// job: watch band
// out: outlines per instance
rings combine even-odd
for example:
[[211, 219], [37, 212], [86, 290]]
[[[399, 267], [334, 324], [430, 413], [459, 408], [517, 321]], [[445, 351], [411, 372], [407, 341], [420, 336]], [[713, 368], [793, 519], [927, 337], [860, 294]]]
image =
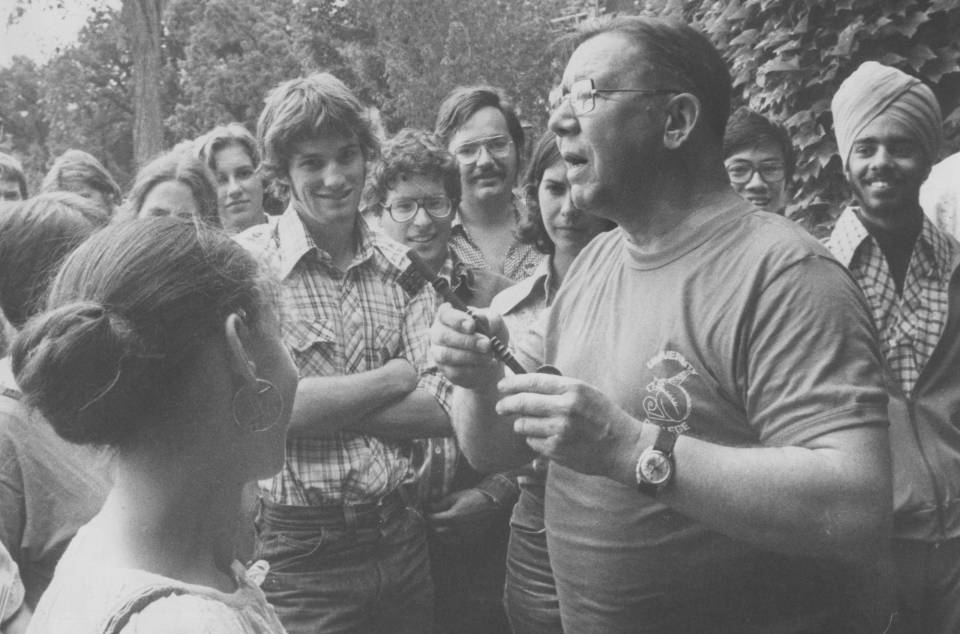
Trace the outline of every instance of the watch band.
[[[642, 452], [637, 463], [636, 476], [638, 491], [643, 494], [652, 497], [656, 497], [662, 488], [666, 486], [673, 478], [675, 474], [675, 466], [673, 458], [673, 450], [678, 437], [676, 433], [660, 426], [653, 445]], [[669, 475], [665, 480], [658, 483], [647, 480], [643, 475], [641, 467], [643, 463], [652, 457], [664, 460], [669, 464]]]
[[662, 453], [672, 460], [674, 447], [679, 435], [667, 428], [661, 427], [653, 446], [653, 450], [662, 452]]

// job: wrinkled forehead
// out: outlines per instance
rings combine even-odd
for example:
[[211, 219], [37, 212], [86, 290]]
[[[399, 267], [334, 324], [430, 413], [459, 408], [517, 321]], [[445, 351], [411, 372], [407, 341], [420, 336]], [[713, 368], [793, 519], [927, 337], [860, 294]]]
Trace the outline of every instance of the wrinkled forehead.
[[609, 84], [618, 86], [635, 85], [642, 87], [645, 80], [650, 80], [656, 72], [647, 59], [640, 44], [624, 34], [616, 32], [605, 32], [590, 38], [579, 45], [571, 55], [563, 75], [563, 85], [568, 86], [575, 81], [583, 79], [593, 79], [598, 87]]

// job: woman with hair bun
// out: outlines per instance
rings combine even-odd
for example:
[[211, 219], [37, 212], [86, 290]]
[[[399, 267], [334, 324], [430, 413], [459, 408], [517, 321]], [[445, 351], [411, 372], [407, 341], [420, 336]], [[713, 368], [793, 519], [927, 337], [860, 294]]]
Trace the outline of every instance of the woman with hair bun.
[[58, 565], [54, 579], [37, 607], [30, 631], [47, 633], [154, 632], [272, 633], [284, 631], [259, 590], [233, 556], [244, 484], [273, 475], [283, 464], [286, 430], [297, 379], [296, 370], [280, 339], [278, 316], [272, 311], [274, 289], [253, 258], [222, 233], [186, 219], [165, 217], [115, 224], [92, 237], [68, 258], [51, 286], [46, 312], [27, 323], [13, 347], [13, 368], [26, 402], [39, 410], [62, 438], [75, 443], [105, 445], [116, 450], [114, 484], [100, 512], [80, 529]]

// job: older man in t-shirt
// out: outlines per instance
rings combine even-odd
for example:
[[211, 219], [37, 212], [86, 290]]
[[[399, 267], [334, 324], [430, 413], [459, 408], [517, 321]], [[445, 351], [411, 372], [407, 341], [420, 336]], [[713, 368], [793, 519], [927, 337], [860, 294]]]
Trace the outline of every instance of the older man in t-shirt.
[[[454, 384], [453, 422], [465, 453], [477, 466], [499, 470], [542, 454], [551, 459], [546, 489], [545, 521], [565, 632], [826, 632], [876, 628], [885, 616], [860, 612], [856, 573], [885, 549], [891, 490], [886, 406], [880, 355], [867, 306], [850, 277], [821, 245], [785, 219], [753, 209], [730, 189], [722, 164], [722, 141], [730, 94], [730, 78], [721, 57], [702, 35], [680, 23], [643, 18], [622, 18], [582, 27], [550, 116], [577, 206], [617, 222], [619, 229], [597, 238], [580, 253], [543, 320], [520, 346], [524, 364], [553, 364], [566, 375], [531, 374], [506, 377], [469, 315], [442, 307], [431, 334], [433, 356]], [[488, 313], [493, 330], [505, 336], [498, 317]]]

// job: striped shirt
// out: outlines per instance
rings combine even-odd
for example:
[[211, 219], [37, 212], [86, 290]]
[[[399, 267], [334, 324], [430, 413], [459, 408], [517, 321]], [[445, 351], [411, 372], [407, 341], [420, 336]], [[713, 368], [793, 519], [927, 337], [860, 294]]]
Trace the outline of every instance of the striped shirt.
[[[393, 358], [404, 358], [415, 366], [420, 376], [416, 389], [428, 391], [447, 412], [451, 387], [428, 359], [428, 333], [437, 299], [432, 287], [406, 272], [409, 265], [403, 247], [369, 228], [357, 215], [355, 258], [344, 272], [334, 267], [330, 254], [318, 248], [291, 205], [275, 225], [257, 225], [238, 235], [236, 240], [260, 259], [281, 280], [283, 337], [302, 376], [343, 376], [377, 369]], [[378, 501], [415, 476], [410, 463], [412, 443], [342, 431], [323, 438], [288, 438], [285, 464], [280, 474], [260, 485], [272, 501], [285, 505], [326, 507]]]
[[869, 303], [887, 361], [905, 395], [910, 397], [924, 366], [930, 358], [945, 327], [948, 313], [948, 290], [954, 253], [958, 245], [952, 241], [926, 217], [914, 247], [904, 281], [902, 297], [897, 295], [895, 283], [883, 252], [859, 219], [854, 208], [848, 208], [840, 217], [827, 244], [834, 256], [849, 269]]

